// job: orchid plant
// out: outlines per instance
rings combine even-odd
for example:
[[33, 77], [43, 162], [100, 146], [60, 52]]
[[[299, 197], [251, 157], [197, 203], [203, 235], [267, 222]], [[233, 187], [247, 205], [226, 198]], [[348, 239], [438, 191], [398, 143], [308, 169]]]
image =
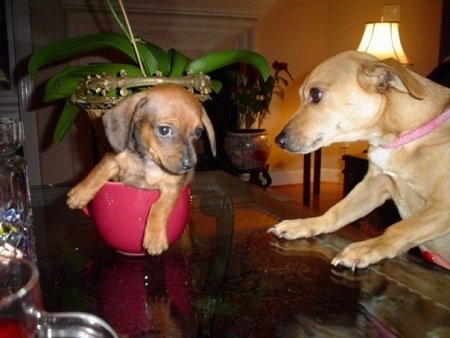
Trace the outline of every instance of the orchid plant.
[[[154, 44], [137, 37], [133, 33], [122, 0], [117, 0], [123, 17], [123, 23], [110, 0], [105, 0], [111, 13], [122, 32], [104, 32], [85, 35], [56, 41], [42, 47], [35, 51], [29, 60], [28, 73], [32, 78], [40, 69], [59, 62], [66, 62], [105, 49], [112, 48], [118, 50], [129, 58], [130, 63], [99, 63], [66, 67], [52, 76], [46, 84], [44, 102], [49, 102], [57, 100], [66, 100], [65, 105], [61, 113], [53, 135], [54, 142], [58, 143], [64, 138], [74, 121], [80, 109], [80, 105], [74, 98], [80, 91], [80, 85], [83, 89], [83, 99], [98, 102], [108, 98], [112, 102], [117, 102], [124, 97], [137, 91], [146, 89], [149, 85], [136, 85], [132, 88], [128, 87], [121, 87], [121, 83], [131, 78], [141, 78], [150, 79], [145, 83], [160, 83], [162, 79], [167, 82], [177, 82], [178, 78], [207, 74], [213, 71], [238, 62], [247, 63], [255, 67], [265, 80], [269, 75], [269, 69], [266, 59], [260, 54], [244, 49], [232, 49], [205, 53], [193, 59], [173, 48], [166, 51]], [[108, 76], [104, 83], [112, 88], [100, 88], [97, 84], [104, 76]], [[221, 89], [220, 83], [212, 81], [212, 91], [217, 91]], [[204, 77], [199, 80], [203, 81]]]

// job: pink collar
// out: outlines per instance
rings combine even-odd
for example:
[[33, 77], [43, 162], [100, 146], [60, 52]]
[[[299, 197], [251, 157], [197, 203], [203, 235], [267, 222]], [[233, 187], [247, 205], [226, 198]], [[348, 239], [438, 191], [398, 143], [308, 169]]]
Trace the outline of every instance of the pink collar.
[[431, 132], [441, 125], [450, 118], [450, 106], [444, 112], [437, 116], [431, 119], [424, 124], [406, 133], [399, 136], [395, 139], [387, 144], [381, 145], [382, 148], [389, 149], [395, 148], [405, 144], [413, 141]]

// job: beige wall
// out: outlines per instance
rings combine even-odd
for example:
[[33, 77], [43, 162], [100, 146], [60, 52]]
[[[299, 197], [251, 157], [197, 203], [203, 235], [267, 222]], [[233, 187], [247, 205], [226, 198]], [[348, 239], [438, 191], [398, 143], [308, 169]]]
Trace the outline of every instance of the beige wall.
[[[172, 8], [173, 4], [158, 1], [136, 0], [131, 2], [135, 9], [131, 13], [134, 29], [151, 41], [165, 46], [167, 31], [178, 30], [178, 34], [187, 34], [196, 38], [207, 26], [209, 34], [215, 34], [213, 40], [203, 32], [199, 44], [211, 44], [222, 49], [231, 45], [243, 48], [251, 47], [251, 42], [255, 37], [254, 48], [267, 57], [270, 62], [275, 60], [288, 62], [295, 81], [288, 87], [286, 100], [274, 99], [271, 107], [272, 113], [264, 126], [275, 136], [299, 104], [297, 91], [309, 71], [322, 60], [341, 51], [357, 48], [365, 22], [380, 19], [384, 3], [401, 5], [401, 35], [404, 47], [419, 73], [426, 74], [437, 64], [439, 33], [442, 0], [265, 0], [258, 1], [258, 11], [248, 12], [255, 0], [234, 1], [237, 7], [230, 13], [230, 5], [219, 6], [224, 1], [197, 0], [185, 7], [187, 12], [183, 14], [183, 8]], [[60, 183], [72, 181], [91, 168], [91, 143], [86, 138], [87, 119], [79, 118], [66, 139], [56, 146], [52, 143], [50, 137], [60, 107], [46, 105], [37, 111], [37, 137], [34, 141], [40, 150], [41, 183]], [[33, 49], [65, 35], [74, 35], [98, 30], [97, 21], [79, 16], [84, 14], [93, 15], [87, 10], [90, 0], [43, 0], [30, 2]], [[277, 177], [291, 178], [296, 182], [300, 181], [303, 162], [301, 155], [289, 155], [274, 145], [269, 162], [274, 181], [278, 184]], [[341, 157], [344, 152], [360, 152], [364, 145], [358, 144], [347, 149], [334, 145], [323, 150], [322, 178], [326, 181], [335, 181], [341, 178], [340, 172], [342, 165]], [[161, 24], [148, 14], [159, 6], [167, 6], [175, 11], [174, 25]], [[42, 81], [54, 73], [55, 67], [40, 73], [36, 81], [37, 89], [33, 97], [42, 96]], [[203, 3], [205, 10], [201, 16], [192, 13], [193, 3]], [[252, 28], [261, 12], [266, 13], [258, 19], [254, 33]], [[180, 24], [180, 17], [189, 19], [188, 23]], [[203, 15], [213, 9], [215, 14], [211, 16]], [[186, 44], [192, 40], [181, 38]], [[244, 20], [244, 26], [236, 24]], [[211, 50], [209, 45], [202, 49]], [[163, 40], [155, 39], [155, 34]], [[165, 31], [165, 35], [160, 32], [161, 28]], [[52, 15], [47, 16], [50, 8]], [[165, 17], [158, 14], [162, 21]], [[269, 9], [263, 10], [272, 3]], [[135, 10], [142, 7], [146, 10]]]
[[[394, 1], [382, 0], [361, 1], [357, 0], [278, 0], [257, 23], [255, 49], [267, 57], [271, 63], [275, 60], [288, 62], [289, 68], [296, 80], [289, 86], [285, 100], [274, 99], [271, 108], [272, 114], [264, 125], [274, 137], [295, 110], [299, 102], [297, 91], [309, 70], [326, 58], [340, 52], [351, 49], [356, 49], [360, 41], [365, 23], [371, 21], [380, 21], [384, 4], [399, 4], [401, 9], [400, 26], [400, 34], [405, 51], [414, 64], [412, 70], [426, 76], [438, 63], [442, 0], [398, 0]], [[339, 145], [333, 145], [323, 150], [322, 170], [324, 181], [340, 180], [342, 165], [341, 156], [345, 153], [360, 152], [366, 146], [362, 143], [353, 144], [347, 149]], [[292, 155], [286, 153], [277, 147], [273, 147], [269, 162], [272, 173], [276, 176], [278, 172], [302, 171], [302, 155]]]

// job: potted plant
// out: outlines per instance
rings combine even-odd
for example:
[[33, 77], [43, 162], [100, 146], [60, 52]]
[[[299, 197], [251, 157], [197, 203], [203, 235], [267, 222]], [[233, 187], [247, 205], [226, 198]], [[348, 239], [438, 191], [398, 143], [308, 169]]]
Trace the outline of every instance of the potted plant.
[[[28, 68], [30, 76], [34, 76], [40, 69], [57, 62], [66, 62], [91, 53], [95, 55], [99, 50], [112, 48], [121, 52], [129, 58], [130, 63], [101, 63], [76, 65], [64, 68], [52, 76], [45, 85], [44, 101], [65, 100], [65, 105], [59, 117], [53, 136], [54, 143], [60, 142], [69, 130], [81, 108], [86, 111], [93, 122], [97, 146], [99, 143], [98, 156], [108, 149], [108, 143], [105, 137], [101, 117], [104, 112], [131, 94], [164, 83], [175, 83], [186, 87], [196, 94], [200, 100], [207, 100], [212, 90], [219, 91], [221, 86], [212, 80], [207, 74], [213, 71], [238, 62], [248, 63], [255, 67], [265, 79], [269, 76], [269, 67], [264, 57], [250, 50], [234, 49], [207, 53], [194, 59], [189, 58], [175, 49], [165, 51], [158, 46], [135, 36], [130, 27], [126, 12], [120, 0], [118, 0], [126, 25], [119, 18], [110, 0], [106, 0], [110, 10], [123, 33], [104, 32], [65, 39], [48, 44], [35, 51], [29, 61]], [[127, 201], [137, 201], [134, 197]], [[187, 204], [190, 199], [187, 194]]]
[[67, 133], [81, 108], [88, 112], [94, 124], [94, 129], [101, 134], [102, 126], [98, 122], [101, 115], [125, 97], [150, 86], [171, 82], [180, 84], [196, 92], [200, 100], [208, 100], [211, 90], [217, 91], [221, 90], [221, 84], [211, 80], [207, 74], [215, 70], [237, 62], [249, 63], [258, 70], [265, 80], [269, 74], [269, 68], [263, 56], [250, 50], [234, 49], [207, 53], [194, 59], [189, 58], [173, 48], [167, 51], [152, 43], [135, 36], [130, 26], [122, 0], [118, 0], [125, 23], [119, 17], [111, 1], [107, 0], [107, 4], [122, 33], [104, 32], [64, 39], [44, 46], [34, 52], [29, 61], [28, 68], [29, 75], [33, 77], [39, 69], [58, 62], [65, 62], [106, 49], [117, 49], [129, 58], [130, 63], [100, 63], [66, 67], [52, 76], [45, 85], [44, 102], [59, 100], [66, 101], [54, 131], [53, 140], [57, 143], [61, 141]]
[[259, 171], [264, 170], [269, 155], [270, 147], [269, 139], [265, 129], [261, 128], [264, 120], [270, 112], [269, 107], [274, 94], [282, 99], [284, 98], [284, 91], [290, 80], [293, 79], [287, 67], [287, 63], [275, 61], [272, 65], [275, 74], [269, 76], [265, 79], [258, 70], [246, 63], [240, 63], [229, 71], [231, 99], [232, 99], [232, 110], [236, 117], [235, 129], [228, 131], [225, 138], [225, 152], [232, 166], [238, 170], [246, 172]]

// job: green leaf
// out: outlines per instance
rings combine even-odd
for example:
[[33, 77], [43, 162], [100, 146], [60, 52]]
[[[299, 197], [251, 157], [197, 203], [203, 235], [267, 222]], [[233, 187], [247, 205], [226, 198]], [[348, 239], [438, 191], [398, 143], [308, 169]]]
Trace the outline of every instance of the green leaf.
[[[34, 76], [38, 70], [48, 65], [58, 62], [66, 61], [93, 51], [96, 51], [108, 48], [113, 48], [121, 51], [127, 55], [136, 63], [137, 61], [134, 49], [131, 43], [123, 34], [108, 32], [106, 33], [99, 33], [64, 39], [50, 43], [40, 48], [34, 52], [29, 61], [28, 68], [28, 72], [30, 76]], [[148, 54], [144, 57], [148, 58]]]
[[221, 51], [213, 52], [202, 55], [191, 61], [186, 70], [195, 73], [209, 73], [213, 71], [238, 62], [244, 62], [256, 68], [261, 74], [264, 80], [266, 80], [270, 74], [270, 69], [266, 59], [262, 55], [249, 50], [237, 49], [230, 49]]
[[[150, 56], [151, 54], [156, 61], [156, 70], [160, 71], [161, 72], [163, 76], [167, 76], [170, 70], [170, 58], [169, 56], [163, 49], [156, 45], [147, 41], [142, 40], [141, 43], [148, 51]], [[154, 75], [155, 71], [155, 70], [148, 74], [153, 75]]]
[[84, 79], [86, 75], [82, 73], [78, 74], [74, 68], [84, 68], [76, 65], [75, 67], [66, 68], [59, 72], [48, 81], [46, 85], [43, 100], [45, 102], [49, 102], [61, 99], [65, 99], [69, 98], [76, 90], [77, 85]]
[[69, 130], [73, 123], [79, 111], [79, 108], [71, 103], [70, 100], [67, 100], [63, 109], [60, 116], [53, 134], [53, 141], [58, 144], [65, 136]]
[[172, 48], [173, 49], [169, 49], [168, 53], [167, 53], [170, 59], [170, 71], [168, 74], [169, 77], [179, 77], [185, 75], [186, 68], [189, 63], [190, 63], [191, 59], [178, 51]]
[[216, 93], [219, 93], [222, 89], [223, 87], [223, 83], [221, 81], [215, 80], [211, 80], [212, 86], [212, 91]]
[[[155, 74], [158, 69], [158, 61], [152, 53], [149, 48], [146, 47], [144, 43], [140, 42], [136, 42], [136, 46], [138, 50], [145, 73], [146, 76], [151, 76]], [[138, 65], [138, 62], [136, 62], [136, 65]]]
[[121, 70], [125, 70], [128, 76], [132, 77], [137, 76], [142, 76], [139, 67], [133, 65], [125, 64], [105, 63], [107, 64], [96, 64], [84, 66], [78, 65], [63, 69], [50, 78], [45, 87], [44, 102], [48, 102], [66, 98], [70, 98], [72, 94], [74, 94], [79, 83], [85, 79], [88, 75], [92, 76], [96, 74], [118, 75]]

